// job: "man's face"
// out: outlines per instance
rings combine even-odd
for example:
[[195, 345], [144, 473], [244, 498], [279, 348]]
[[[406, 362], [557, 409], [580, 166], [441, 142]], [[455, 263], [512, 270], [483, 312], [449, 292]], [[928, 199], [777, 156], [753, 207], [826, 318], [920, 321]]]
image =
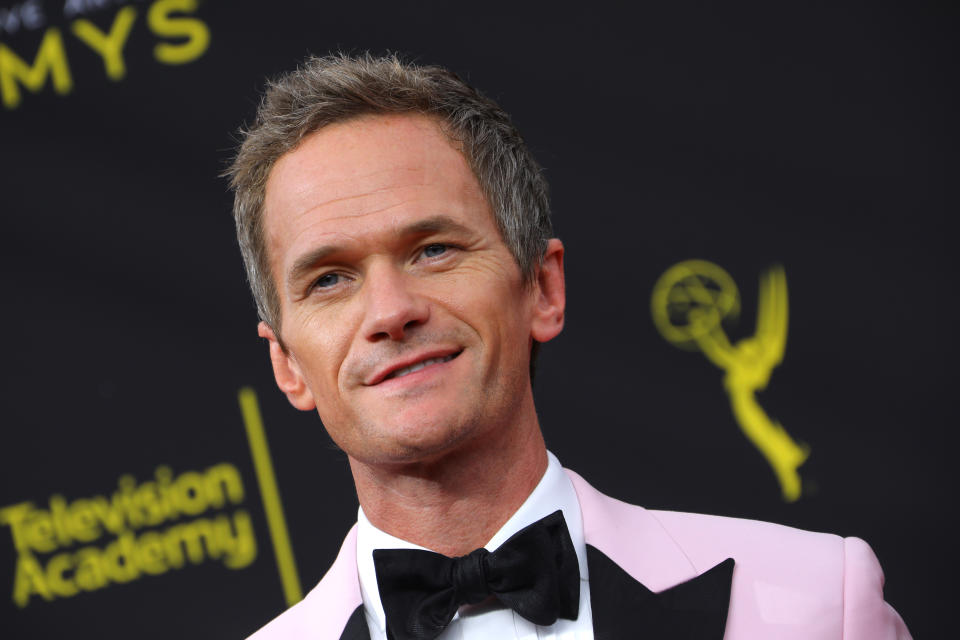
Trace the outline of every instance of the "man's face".
[[[495, 428], [508, 428], [520, 405], [531, 396], [528, 369], [531, 339], [550, 340], [562, 327], [562, 307], [545, 326], [542, 284], [524, 285], [517, 264], [501, 238], [488, 203], [466, 161], [434, 121], [420, 115], [368, 116], [323, 128], [277, 162], [268, 179], [265, 201], [267, 248], [281, 303], [283, 352], [269, 327], [261, 324], [261, 335], [271, 340], [271, 354], [278, 383], [295, 407], [317, 410], [333, 440], [352, 457], [366, 463], [406, 462], [431, 459]], [[562, 303], [562, 247], [553, 240], [551, 265], [560, 265], [560, 295]]]

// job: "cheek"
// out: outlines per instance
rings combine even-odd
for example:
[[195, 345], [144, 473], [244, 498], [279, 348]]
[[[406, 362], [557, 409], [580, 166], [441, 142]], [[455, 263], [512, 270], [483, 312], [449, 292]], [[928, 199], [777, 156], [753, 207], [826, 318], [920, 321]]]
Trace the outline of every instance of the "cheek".
[[486, 303], [475, 307], [476, 317], [482, 319], [475, 327], [483, 336], [485, 340], [495, 342], [498, 346], [500, 359], [512, 361], [521, 357], [529, 348], [532, 315], [526, 298], [508, 290], [496, 292]]
[[439, 279], [432, 292], [434, 298], [480, 329], [483, 324], [488, 332], [491, 327], [506, 327], [522, 324], [524, 316], [529, 313], [529, 297], [515, 268], [507, 268], [497, 262], [490, 264], [483, 262], [463, 267], [446, 278]]
[[340, 369], [349, 349], [349, 336], [346, 332], [334, 330], [338, 327], [337, 321], [316, 315], [298, 327], [296, 343], [289, 346], [297, 355], [305, 381], [314, 393], [318, 400], [326, 401], [332, 393], [336, 393]]

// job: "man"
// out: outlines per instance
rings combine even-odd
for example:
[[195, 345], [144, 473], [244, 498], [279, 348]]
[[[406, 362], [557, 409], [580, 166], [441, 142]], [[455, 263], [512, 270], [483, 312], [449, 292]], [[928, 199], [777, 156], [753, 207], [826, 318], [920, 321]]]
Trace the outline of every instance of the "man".
[[559, 334], [564, 322], [563, 244], [552, 236], [545, 182], [505, 112], [444, 69], [401, 64], [395, 58], [316, 58], [271, 84], [231, 169], [238, 234], [278, 386], [297, 409], [317, 411], [334, 441], [348, 456], [360, 504], [358, 524], [349, 532], [334, 566], [306, 598], [256, 634], [254, 638], [670, 638], [910, 638], [898, 614], [882, 600], [882, 571], [865, 542], [749, 521], [646, 510], [601, 495], [575, 474], [564, 470], [545, 447], [533, 402], [531, 378], [537, 346]]

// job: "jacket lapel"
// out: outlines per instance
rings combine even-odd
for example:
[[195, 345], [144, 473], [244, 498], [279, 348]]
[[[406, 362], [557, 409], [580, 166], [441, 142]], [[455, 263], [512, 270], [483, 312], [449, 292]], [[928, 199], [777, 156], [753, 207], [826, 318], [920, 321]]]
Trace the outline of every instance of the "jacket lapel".
[[370, 640], [364, 614], [356, 566], [356, 524], [347, 534], [335, 561], [319, 584], [295, 608], [299, 608], [299, 615], [294, 619], [303, 631], [303, 635], [291, 633], [278, 633], [275, 640], [319, 640], [340, 638], [344, 640]]
[[354, 611], [347, 621], [339, 640], [370, 640], [369, 628], [366, 622], [362, 603]]
[[588, 569], [594, 630], [596, 640], [641, 636], [659, 640], [663, 638], [722, 638], [728, 612], [734, 561], [729, 559], [701, 574], [655, 517], [646, 510], [603, 495], [572, 471], [566, 470], [577, 494], [582, 514], [588, 558]]
[[641, 637], [659, 640], [722, 640], [725, 629], [734, 561], [729, 559], [697, 577], [660, 593], [654, 593], [634, 579], [603, 553], [588, 545], [587, 549], [590, 580], [592, 614], [595, 640], [613, 640], [631, 637]]
[[644, 508], [625, 503], [600, 493], [575, 472], [565, 470], [571, 480], [577, 495], [582, 514], [585, 542], [603, 553], [636, 580], [656, 593], [699, 575], [697, 569], [654, 516]]

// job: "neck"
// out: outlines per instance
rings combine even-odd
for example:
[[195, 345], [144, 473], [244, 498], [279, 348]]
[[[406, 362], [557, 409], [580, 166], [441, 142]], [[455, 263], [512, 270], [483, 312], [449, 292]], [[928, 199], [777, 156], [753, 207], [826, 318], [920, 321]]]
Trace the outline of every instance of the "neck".
[[367, 464], [349, 457], [360, 503], [366, 516], [374, 526], [392, 535], [451, 557], [464, 555], [486, 544], [523, 503], [542, 478], [548, 464], [545, 446], [536, 416], [533, 412], [531, 420], [524, 421], [527, 425], [512, 429], [497, 429], [494, 436], [478, 438], [434, 460], [392, 465]]

